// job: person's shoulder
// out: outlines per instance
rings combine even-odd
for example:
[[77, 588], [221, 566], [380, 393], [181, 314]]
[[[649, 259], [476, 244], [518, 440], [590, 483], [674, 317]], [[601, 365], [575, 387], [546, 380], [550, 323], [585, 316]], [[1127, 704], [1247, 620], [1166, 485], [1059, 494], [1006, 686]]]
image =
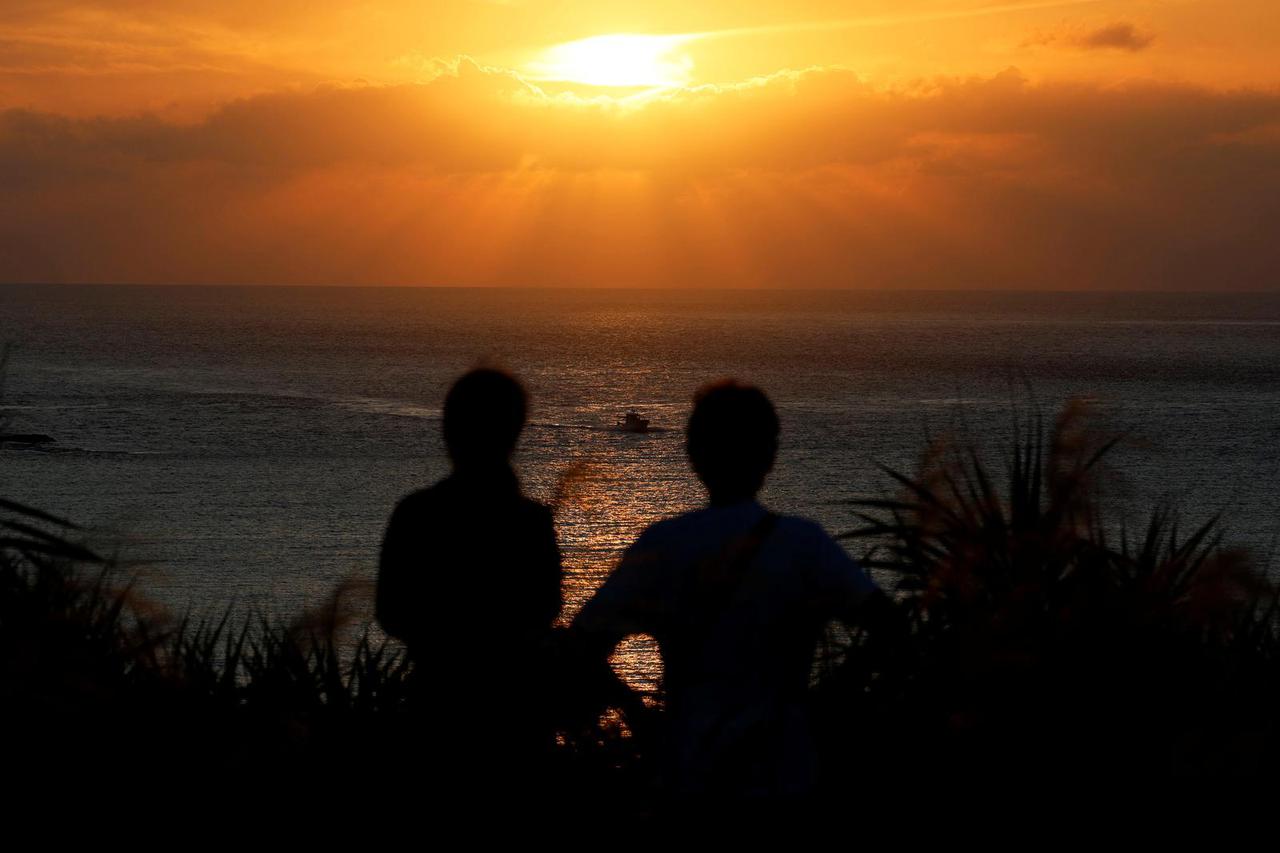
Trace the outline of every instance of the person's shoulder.
[[801, 516], [784, 516], [779, 519], [778, 530], [790, 555], [790, 562], [803, 571], [798, 575], [822, 587], [837, 586], [856, 598], [860, 599], [876, 589], [876, 584], [858, 560], [841, 543], [816, 521]]
[[798, 541], [817, 542], [834, 541], [833, 537], [817, 522], [804, 516], [777, 514], [776, 529], [780, 535]]
[[821, 524], [807, 517], [792, 515], [779, 515], [775, 528], [777, 539], [798, 554], [810, 557], [835, 551], [845, 552], [840, 543]]
[[666, 542], [681, 542], [686, 541], [707, 525], [709, 514], [708, 509], [704, 508], [665, 518], [652, 523], [642, 531], [636, 540], [636, 544], [656, 545]]
[[697, 538], [695, 512], [665, 518], [654, 522], [643, 529], [623, 552], [616, 574], [634, 578], [655, 576], [655, 572], [660, 574], [684, 562], [683, 557], [693, 541]]
[[448, 480], [442, 480], [432, 485], [418, 489], [402, 497], [397, 503], [393, 511], [394, 516], [415, 515], [431, 508], [448, 499]]
[[524, 495], [520, 495], [519, 504], [520, 511], [530, 518], [539, 522], [553, 523], [554, 513], [551, 507], [539, 501]]

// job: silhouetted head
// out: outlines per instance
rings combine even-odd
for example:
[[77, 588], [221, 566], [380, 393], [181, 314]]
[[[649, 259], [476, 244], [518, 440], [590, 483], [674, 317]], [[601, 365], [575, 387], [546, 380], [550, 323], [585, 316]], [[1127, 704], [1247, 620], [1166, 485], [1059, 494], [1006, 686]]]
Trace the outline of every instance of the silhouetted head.
[[445, 398], [443, 421], [444, 440], [450, 457], [456, 466], [494, 465], [506, 462], [512, 453], [525, 423], [527, 403], [526, 392], [517, 379], [500, 370], [483, 368], [470, 371], [455, 382]]
[[687, 426], [686, 446], [693, 469], [708, 490], [712, 504], [732, 503], [753, 498], [771, 469], [776, 455], [780, 424], [772, 403], [760, 389], [730, 379], [705, 386], [696, 393], [694, 407]]

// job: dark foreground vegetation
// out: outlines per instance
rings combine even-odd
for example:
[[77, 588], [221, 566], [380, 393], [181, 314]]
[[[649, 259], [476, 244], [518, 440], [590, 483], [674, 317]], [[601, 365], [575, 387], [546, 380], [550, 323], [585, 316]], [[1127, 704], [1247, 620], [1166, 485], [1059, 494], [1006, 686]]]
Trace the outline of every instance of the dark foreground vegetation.
[[[991, 465], [969, 446], [936, 447], [913, 479], [894, 473], [896, 498], [851, 502], [858, 528], [847, 535], [881, 578], [893, 577], [909, 631], [897, 637], [866, 637], [856, 625], [833, 628], [816, 665], [812, 700], [824, 761], [823, 798], [846, 804], [884, 796], [920, 802], [1008, 793], [1046, 797], [1081, 791], [1149, 789], [1153, 785], [1234, 785], [1267, 778], [1280, 764], [1280, 650], [1275, 589], [1244, 554], [1222, 547], [1216, 521], [1183, 531], [1171, 513], [1157, 509], [1137, 531], [1104, 514], [1098, 488], [1110, 444], [1095, 437], [1078, 407], [1069, 405], [1051, 428], [1029, 423], [1003, 459]], [[286, 791], [304, 798], [352, 788], [389, 792], [388, 779], [435, 786], [421, 704], [450, 701], [428, 691], [415, 701], [411, 666], [398, 646], [378, 641], [347, 616], [352, 588], [337, 589], [329, 606], [291, 622], [229, 616], [214, 622], [176, 619], [142, 605], [125, 577], [84, 546], [73, 524], [0, 499], [0, 702], [7, 741], [7, 776], [60, 796], [127, 789], [136, 797], [199, 789]], [[659, 798], [652, 775], [652, 745], [660, 714], [593, 685], [606, 683], [562, 668], [535, 703], [513, 696], [512, 713], [543, 705], [556, 735], [537, 765], [538, 796], [600, 803], [631, 816], [651, 815]]]

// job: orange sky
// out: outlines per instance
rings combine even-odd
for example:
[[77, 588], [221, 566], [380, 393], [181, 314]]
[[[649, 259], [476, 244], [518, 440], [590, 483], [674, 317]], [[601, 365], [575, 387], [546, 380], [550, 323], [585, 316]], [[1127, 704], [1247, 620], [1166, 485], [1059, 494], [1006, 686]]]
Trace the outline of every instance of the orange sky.
[[1248, 289], [1280, 289], [1280, 26], [1276, 0], [908, 0], [677, 2], [412, 2], [189, 0], [8, 0], [0, 26], [0, 280], [363, 284]]

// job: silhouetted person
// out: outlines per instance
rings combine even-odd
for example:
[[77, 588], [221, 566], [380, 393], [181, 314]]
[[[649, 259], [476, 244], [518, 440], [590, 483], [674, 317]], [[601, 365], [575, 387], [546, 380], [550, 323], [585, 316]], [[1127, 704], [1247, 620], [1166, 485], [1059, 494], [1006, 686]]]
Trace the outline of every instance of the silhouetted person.
[[665, 788], [678, 798], [736, 797], [789, 798], [809, 793], [815, 781], [815, 757], [804, 709], [816, 642], [830, 618], [854, 618], [866, 601], [884, 601], [884, 595], [844, 550], [813, 521], [773, 514], [754, 500], [776, 458], [779, 424], [773, 406], [759, 389], [727, 381], [699, 390], [687, 428], [687, 450], [693, 468], [710, 495], [708, 507], [649, 526], [627, 551], [616, 569], [574, 620], [574, 629], [598, 655], [606, 655], [626, 635], [649, 633], [658, 641], [663, 659], [667, 715], [663, 762]]
[[461, 377], [446, 394], [442, 432], [454, 470], [442, 482], [403, 498], [393, 512], [383, 542], [377, 591], [377, 618], [386, 632], [405, 641], [415, 664], [415, 699], [432, 770], [462, 782], [485, 784], [488, 773], [498, 785], [537, 757], [541, 724], [539, 659], [561, 605], [561, 563], [550, 509], [524, 497], [509, 461], [526, 420], [526, 392], [514, 378], [500, 371], [479, 368]]

